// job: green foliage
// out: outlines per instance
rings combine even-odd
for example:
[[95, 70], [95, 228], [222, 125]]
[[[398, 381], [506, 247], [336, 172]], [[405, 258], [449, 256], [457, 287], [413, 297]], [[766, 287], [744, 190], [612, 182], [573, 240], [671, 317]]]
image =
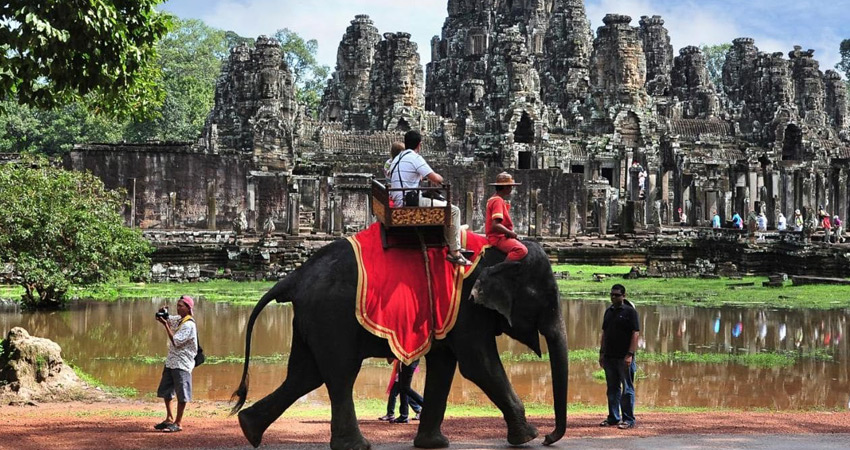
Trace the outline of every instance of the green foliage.
[[216, 82], [221, 69], [222, 62], [228, 55], [228, 42], [225, 32], [208, 26], [200, 20], [174, 20], [175, 26], [157, 45], [158, 63], [162, 76], [161, 85], [165, 92], [165, 98], [156, 118], [150, 120], [133, 122], [128, 125], [125, 136], [128, 141], [141, 142], [150, 140], [169, 141], [194, 141], [200, 136], [206, 117], [213, 108]]
[[[629, 271], [629, 267], [621, 266], [581, 266], [559, 265], [552, 268], [557, 272], [567, 271], [570, 275], [569, 279], [558, 281], [562, 299], [596, 300], [608, 302], [611, 284], [622, 283], [627, 288], [627, 297], [636, 304], [684, 305], [698, 307], [717, 307], [725, 305], [734, 305], [746, 307], [803, 308], [827, 309], [845, 307], [850, 307], [850, 286], [816, 285], [795, 286], [791, 285], [781, 288], [763, 287], [762, 283], [769, 280], [765, 277], [757, 277], [747, 276], [740, 280], [719, 279], [669, 278], [645, 278], [625, 280], [621, 276]], [[600, 274], [609, 276], [600, 282], [594, 280], [593, 274]], [[748, 281], [753, 286], [734, 286]]]
[[107, 190], [100, 179], [88, 173], [72, 172], [49, 166], [44, 160], [33, 160], [28, 163], [0, 165], [0, 244], [0, 260], [12, 263], [25, 291], [22, 297], [25, 307], [34, 308], [58, 307], [64, 303], [67, 291], [73, 285], [88, 285], [107, 280], [117, 271], [126, 270], [135, 275], [145, 276], [150, 263], [146, 256], [152, 249], [138, 231], [125, 227], [119, 209], [124, 206], [122, 193]]
[[81, 103], [75, 103], [47, 110], [38, 109], [10, 101], [0, 103], [0, 139], [0, 152], [57, 154], [70, 151], [75, 143], [88, 142], [112, 142], [121, 140], [121, 126], [104, 116], [91, 114]]
[[836, 64], [835, 68], [843, 73], [845, 77], [845, 80], [850, 80], [850, 39], [844, 39], [840, 44], [839, 53], [840, 51], [841, 60]]
[[718, 92], [723, 92], [723, 87], [722, 70], [728, 53], [732, 46], [729, 42], [724, 44], [714, 45], [703, 45], [701, 49], [706, 61], [706, 67], [708, 71], [709, 77]]
[[313, 116], [317, 116], [319, 106], [326, 82], [330, 72], [329, 67], [320, 65], [316, 59], [316, 55], [318, 48], [318, 42], [313, 39], [305, 41], [301, 36], [285, 28], [277, 31], [273, 37], [280, 43], [283, 57], [292, 73], [298, 102], [305, 104]]
[[167, 32], [170, 18], [155, 9], [163, 0], [47, 0], [35, 2], [28, 0], [0, 1], [0, 100], [15, 100], [21, 104], [47, 109], [84, 100], [93, 110], [117, 116], [130, 115], [141, 118], [153, 113], [162, 101], [162, 91], [157, 85], [158, 70], [154, 63], [156, 56], [155, 43]]

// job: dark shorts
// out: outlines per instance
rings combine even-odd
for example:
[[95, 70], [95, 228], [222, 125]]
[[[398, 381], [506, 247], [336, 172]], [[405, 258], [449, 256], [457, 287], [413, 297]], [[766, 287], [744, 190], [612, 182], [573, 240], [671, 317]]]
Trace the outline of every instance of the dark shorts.
[[160, 384], [157, 390], [157, 397], [163, 398], [167, 400], [172, 399], [176, 395], [178, 402], [187, 403], [191, 401], [192, 393], [192, 378], [191, 373], [181, 369], [171, 369], [164, 366]]

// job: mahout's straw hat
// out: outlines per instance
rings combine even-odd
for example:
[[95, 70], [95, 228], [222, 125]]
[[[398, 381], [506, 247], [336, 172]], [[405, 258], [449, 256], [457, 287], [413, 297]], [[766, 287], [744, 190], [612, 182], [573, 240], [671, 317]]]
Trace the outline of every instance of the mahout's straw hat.
[[522, 184], [514, 181], [513, 177], [507, 172], [501, 172], [496, 177], [496, 182], [489, 184], [492, 186], [517, 186]]

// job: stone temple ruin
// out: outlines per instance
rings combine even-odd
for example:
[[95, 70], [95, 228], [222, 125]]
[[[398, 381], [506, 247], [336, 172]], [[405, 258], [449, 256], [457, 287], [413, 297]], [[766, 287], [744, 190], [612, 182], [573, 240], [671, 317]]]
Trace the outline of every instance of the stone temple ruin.
[[424, 132], [423, 156], [449, 180], [466, 222], [474, 229], [483, 229], [483, 209], [490, 192], [486, 183], [506, 167], [523, 183], [514, 198], [515, 223], [522, 234], [543, 237], [607, 231], [639, 232], [679, 223], [678, 207], [686, 213], [689, 226], [707, 226], [715, 209], [727, 223], [734, 212], [765, 211], [772, 228], [780, 212], [789, 217], [799, 208], [809, 217], [818, 206], [847, 219], [850, 154], [845, 83], [834, 70], [821, 71], [812, 51], [796, 47], [787, 54], [760, 52], [751, 38], [736, 38], [723, 66], [722, 90], [712, 84], [701, 49], [691, 46], [674, 51], [661, 16], [642, 17], [634, 26], [629, 16], [608, 13], [594, 35], [581, 0], [448, 0], [448, 13], [441, 34], [431, 39], [430, 61], [423, 70], [418, 47], [405, 32], [380, 33], [366, 14], [355, 16], [341, 38], [335, 70], [326, 88], [316, 121], [295, 100], [292, 79], [276, 41], [260, 36], [253, 47], [233, 47], [216, 86], [215, 103], [198, 143], [80, 145], [66, 158], [67, 167], [91, 170], [112, 187], [125, 187], [132, 198], [126, 213], [128, 223], [145, 228], [231, 228], [243, 220], [248, 230], [276, 229], [286, 233], [341, 233], [361, 229], [373, 221], [368, 212], [370, 177], [379, 176], [391, 144], [412, 128]]

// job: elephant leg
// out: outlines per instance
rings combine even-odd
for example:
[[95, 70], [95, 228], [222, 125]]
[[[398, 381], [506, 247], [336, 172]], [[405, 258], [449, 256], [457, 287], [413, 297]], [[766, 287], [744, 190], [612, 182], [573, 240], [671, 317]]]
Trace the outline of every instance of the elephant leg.
[[438, 349], [432, 349], [426, 357], [427, 364], [426, 381], [423, 406], [417, 433], [414, 442], [414, 447], [425, 448], [445, 448], [449, 446], [449, 440], [441, 433], [441, 426], [444, 419], [448, 396], [457, 364], [455, 357], [447, 348]]
[[500, 360], [494, 339], [489, 337], [455, 347], [461, 374], [481, 388], [488, 397], [502, 412], [508, 428], [507, 440], [512, 445], [522, 445], [538, 436], [537, 428], [528, 423], [525, 414], [524, 406], [511, 385]]
[[371, 448], [370, 443], [363, 437], [357, 422], [352, 394], [354, 383], [359, 372], [361, 360], [356, 365], [341, 363], [337, 366], [329, 367], [333, 374], [326, 377], [326, 384], [331, 402], [331, 438], [330, 447], [335, 450], [363, 450]]
[[293, 338], [286, 379], [275, 391], [260, 400], [250, 407], [242, 410], [238, 415], [239, 423], [245, 437], [254, 447], [258, 447], [267, 428], [282, 415], [284, 411], [298, 399], [322, 385], [323, 381], [314, 358], [306, 345], [296, 334]]

